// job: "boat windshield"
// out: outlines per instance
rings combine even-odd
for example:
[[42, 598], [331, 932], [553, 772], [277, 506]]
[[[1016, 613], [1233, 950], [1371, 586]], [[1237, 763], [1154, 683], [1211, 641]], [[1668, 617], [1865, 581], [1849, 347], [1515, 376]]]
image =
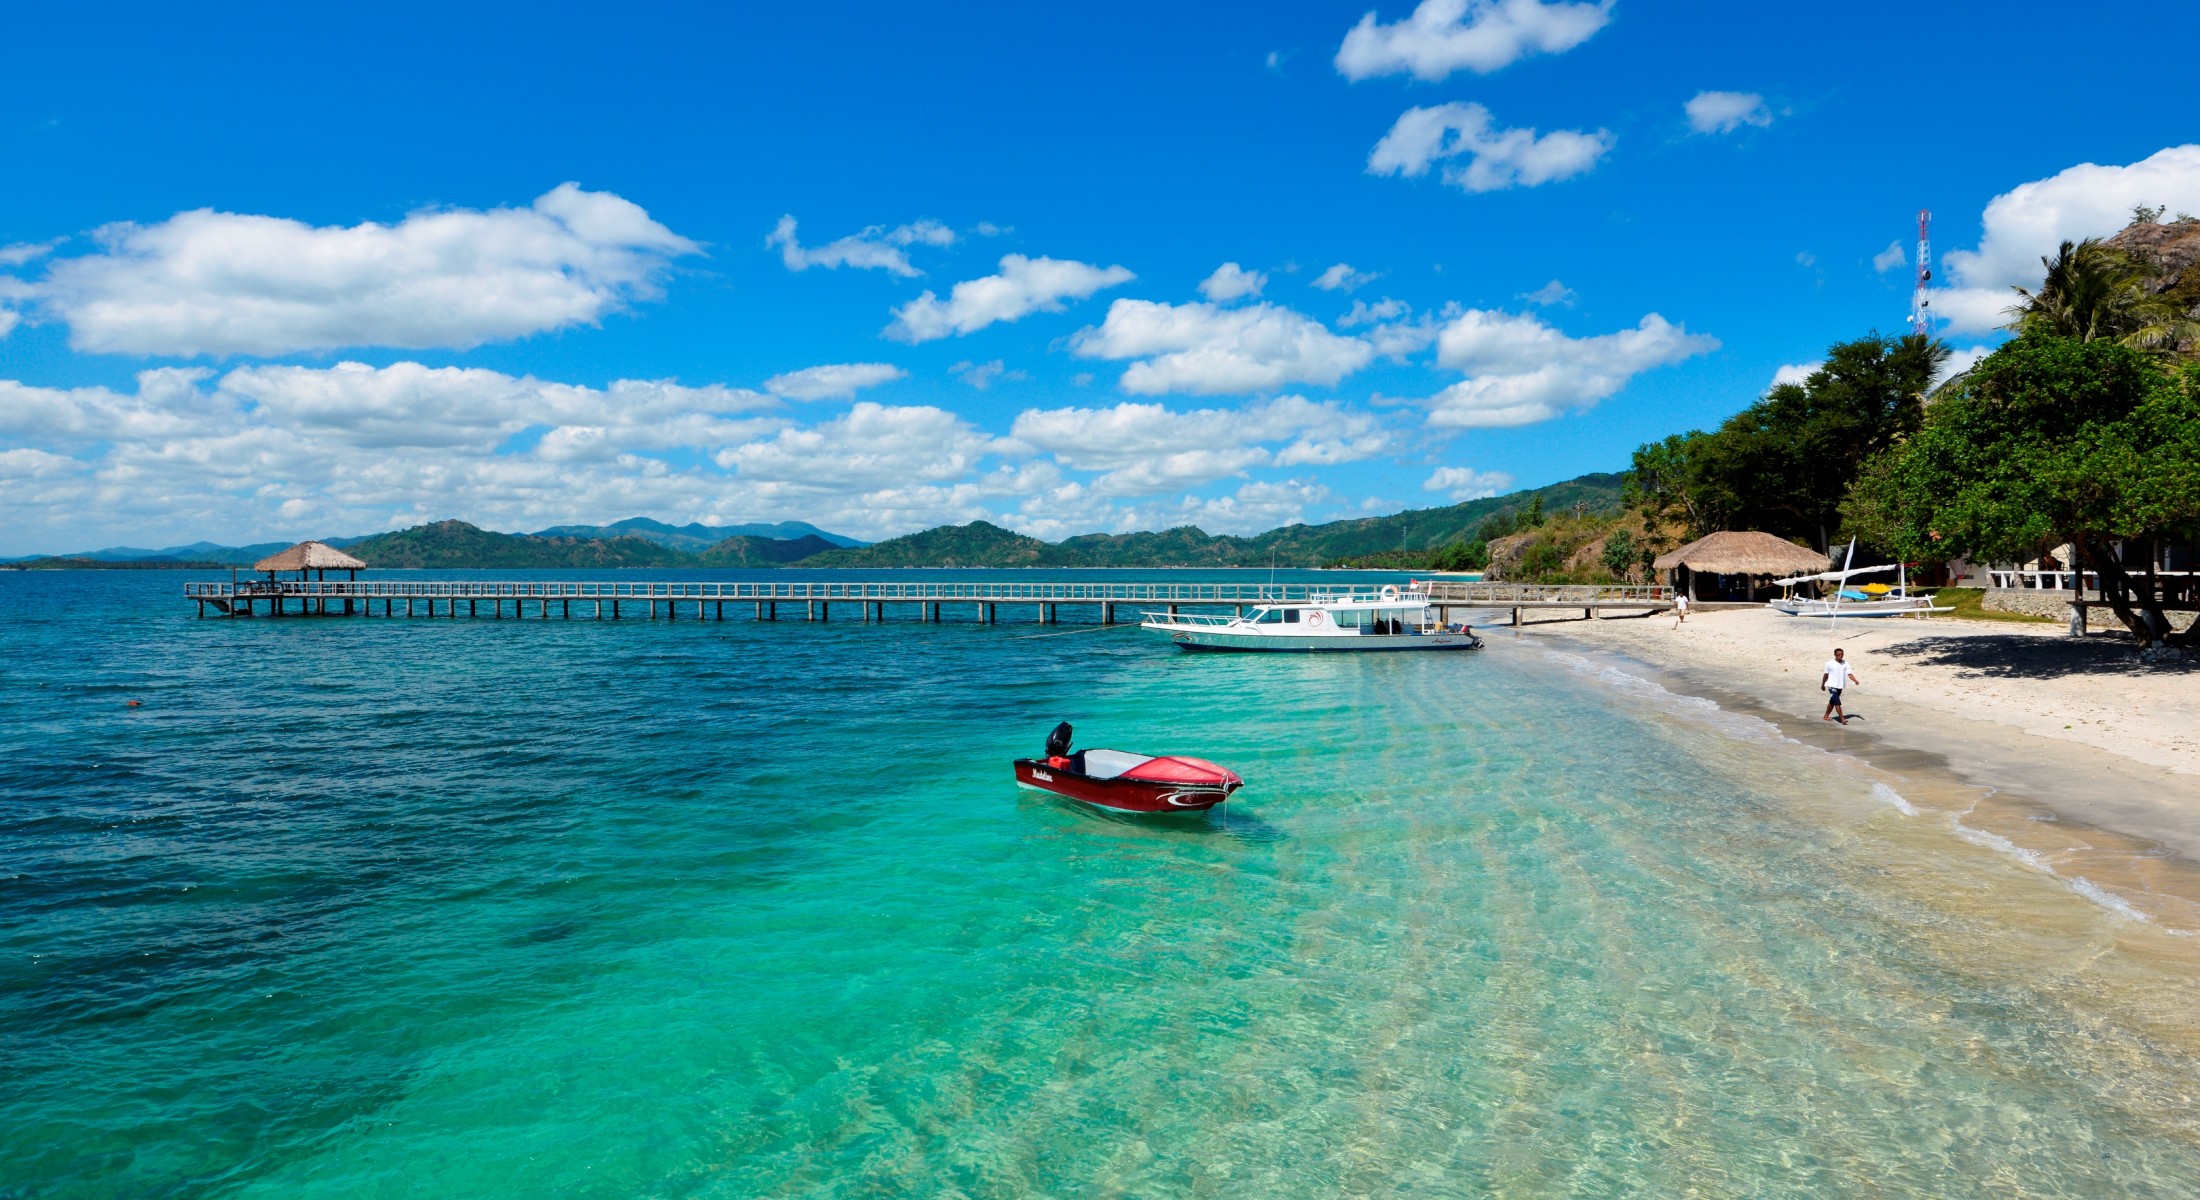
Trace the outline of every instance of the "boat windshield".
[[1257, 624], [1295, 624], [1300, 622], [1300, 610], [1295, 608], [1262, 608], [1250, 620]]

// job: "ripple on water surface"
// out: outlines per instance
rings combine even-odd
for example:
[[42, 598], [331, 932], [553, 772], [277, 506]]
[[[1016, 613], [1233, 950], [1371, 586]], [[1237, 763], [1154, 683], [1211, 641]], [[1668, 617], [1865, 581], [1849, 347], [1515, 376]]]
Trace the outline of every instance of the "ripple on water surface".
[[[2199, 1174], [2191, 941], [2086, 900], [2060, 879], [1952, 835], [1943, 793], [1834, 768], [1760, 727], [1502, 644], [1481, 655], [1306, 659], [1181, 656], [1133, 631], [1032, 638], [1028, 627], [190, 620], [138, 598], [171, 594], [173, 579], [0, 576], [5, 589], [69, 589], [70, 608], [0, 627], [0, 1028], [7, 1195], [1040, 1195], [1640, 1194], [2185, 1195]], [[1014, 790], [1004, 766], [1065, 718], [1087, 743], [1208, 754], [1249, 778], [1229, 813], [1164, 825], [1112, 819]]]

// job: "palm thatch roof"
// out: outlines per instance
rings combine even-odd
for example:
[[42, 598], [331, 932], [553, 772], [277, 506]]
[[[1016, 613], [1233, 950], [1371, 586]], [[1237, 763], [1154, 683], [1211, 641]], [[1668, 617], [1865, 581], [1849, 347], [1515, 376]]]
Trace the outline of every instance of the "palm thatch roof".
[[276, 572], [306, 570], [355, 570], [367, 568], [367, 563], [319, 541], [314, 540], [303, 542], [256, 562], [251, 569], [257, 572]]
[[1825, 571], [1831, 563], [1826, 556], [1767, 533], [1752, 531], [1718, 531], [1654, 559], [1653, 570], [1664, 571], [1682, 567], [1700, 573], [1736, 575], [1784, 575]]

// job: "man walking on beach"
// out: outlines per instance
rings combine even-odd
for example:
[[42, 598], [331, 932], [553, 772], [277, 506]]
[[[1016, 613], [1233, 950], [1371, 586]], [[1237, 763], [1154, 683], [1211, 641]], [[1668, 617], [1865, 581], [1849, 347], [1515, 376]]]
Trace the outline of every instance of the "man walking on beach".
[[1675, 629], [1679, 628], [1685, 621], [1688, 611], [1689, 602], [1686, 593], [1676, 591], [1674, 598], [1674, 610], [1677, 616]]
[[1825, 664], [1820, 688], [1828, 692], [1828, 702], [1822, 720], [1835, 720], [1845, 725], [1848, 719], [1842, 707], [1842, 694], [1844, 688], [1858, 681], [1845, 657], [1845, 650], [1836, 647], [1832, 659]]

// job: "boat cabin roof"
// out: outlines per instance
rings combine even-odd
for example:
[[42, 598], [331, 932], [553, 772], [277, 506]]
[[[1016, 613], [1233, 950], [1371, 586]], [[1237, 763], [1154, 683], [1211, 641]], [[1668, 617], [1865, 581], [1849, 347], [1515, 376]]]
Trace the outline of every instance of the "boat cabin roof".
[[1386, 600], [1377, 596], [1359, 595], [1322, 596], [1302, 601], [1268, 603], [1254, 606], [1251, 611], [1258, 612], [1291, 609], [1305, 609], [1318, 608], [1331, 611], [1346, 610], [1418, 610], [1427, 607], [1426, 593], [1404, 593], [1396, 599]]

